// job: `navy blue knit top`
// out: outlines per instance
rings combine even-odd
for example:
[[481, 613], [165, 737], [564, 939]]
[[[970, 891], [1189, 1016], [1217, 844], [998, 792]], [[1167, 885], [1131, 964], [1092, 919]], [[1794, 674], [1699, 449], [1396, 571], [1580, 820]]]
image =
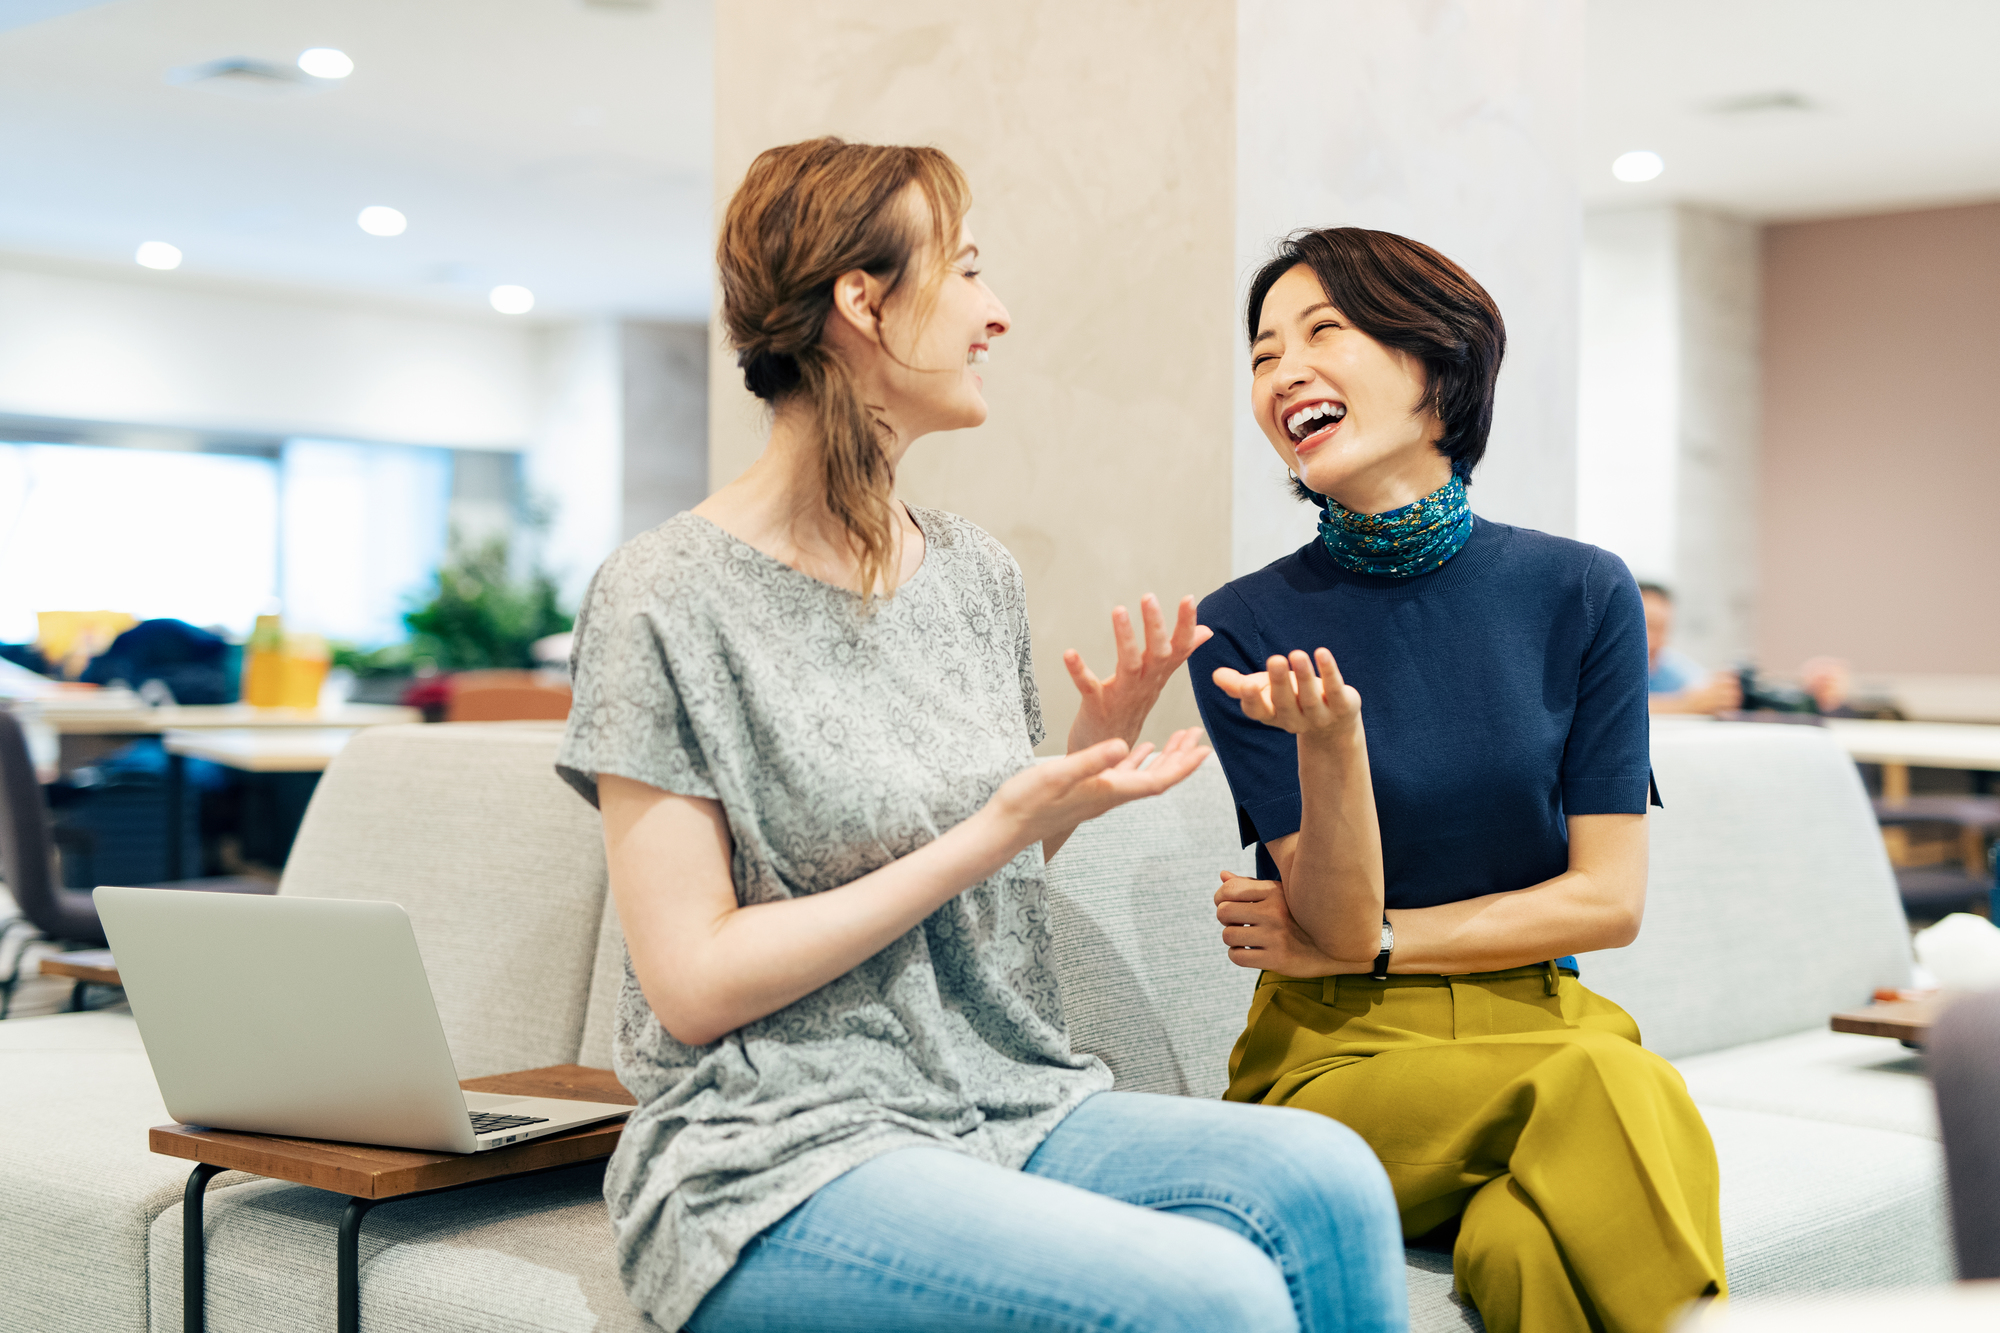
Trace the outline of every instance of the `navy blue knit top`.
[[1645, 812], [1650, 784], [1646, 639], [1642, 604], [1634, 579], [1617, 556], [1590, 545], [1475, 518], [1473, 533], [1455, 557], [1433, 572], [1402, 580], [1350, 573], [1337, 566], [1319, 540], [1214, 592], [1200, 604], [1200, 618], [1215, 634], [1189, 661], [1200, 711], [1237, 803], [1244, 844], [1258, 843], [1259, 875], [1279, 877], [1262, 844], [1300, 830], [1301, 811], [1295, 740], [1291, 734], [1251, 720], [1210, 679], [1216, 667], [1260, 672], [1271, 654], [1326, 647], [1360, 695], [1383, 848], [1387, 907], [1417, 909], [1530, 886], [1567, 870], [1566, 815]]

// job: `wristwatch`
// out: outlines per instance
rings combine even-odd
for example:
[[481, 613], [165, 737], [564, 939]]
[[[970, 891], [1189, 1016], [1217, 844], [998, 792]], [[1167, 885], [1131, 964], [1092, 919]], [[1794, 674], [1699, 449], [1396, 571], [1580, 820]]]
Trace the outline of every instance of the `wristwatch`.
[[1370, 974], [1372, 979], [1387, 980], [1389, 973], [1389, 967], [1394, 948], [1394, 934], [1393, 927], [1385, 912], [1383, 916], [1380, 938], [1380, 950], [1374, 961], [1373, 968]]

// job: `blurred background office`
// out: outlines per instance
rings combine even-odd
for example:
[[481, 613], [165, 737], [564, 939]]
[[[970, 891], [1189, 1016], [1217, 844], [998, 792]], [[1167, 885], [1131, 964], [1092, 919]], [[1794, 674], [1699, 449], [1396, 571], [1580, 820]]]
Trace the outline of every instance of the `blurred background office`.
[[[2000, 352], [2000, 158], [2000, 9], [1981, 0], [1453, 0], [1022, 3], [976, 10], [931, 0], [4, 0], [0, 5], [0, 664], [0, 692], [22, 701], [50, 789], [191, 783], [209, 803], [157, 877], [281, 865], [286, 835], [216, 846], [260, 772], [310, 774], [354, 727], [415, 716], [560, 716], [562, 637], [593, 568], [616, 544], [693, 504], [755, 456], [761, 421], [710, 329], [712, 218], [756, 150], [815, 133], [939, 144], [968, 168], [989, 276], [1018, 319], [989, 376], [992, 423], [911, 455], [904, 493], [966, 513], [1005, 541], [1024, 565], [1052, 737], [1067, 727], [1063, 648], [1108, 652], [1107, 607], [1147, 592], [1200, 594], [1309, 540], [1313, 526], [1248, 415], [1236, 302], [1272, 238], [1298, 225], [1383, 226], [1439, 245], [1495, 292], [1511, 330], [1492, 451], [1471, 492], [1476, 511], [1606, 545], [1671, 601], [1672, 657], [1704, 687], [1681, 711], [1829, 713], [1945, 723], [2000, 723], [2000, 642], [1988, 553], [2000, 434], [1981, 389]], [[1895, 761], [1857, 748], [1879, 793], [1980, 797], [1987, 768]], [[1194, 720], [1184, 685], [1162, 704], [1159, 729]], [[1969, 840], [1924, 864], [1973, 864]], [[270, 818], [296, 820], [304, 779]]]

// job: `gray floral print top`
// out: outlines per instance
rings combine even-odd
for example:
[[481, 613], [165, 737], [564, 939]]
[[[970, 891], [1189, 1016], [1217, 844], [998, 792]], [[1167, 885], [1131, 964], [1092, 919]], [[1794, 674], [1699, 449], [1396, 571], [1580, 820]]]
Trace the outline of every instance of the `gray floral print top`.
[[[910, 509], [927, 542], [923, 563], [906, 584], [865, 614], [856, 595], [796, 571], [688, 512], [625, 544], [596, 573], [575, 629], [573, 705], [557, 771], [593, 804], [600, 772], [720, 803], [731, 828], [736, 896], [744, 906], [834, 889], [918, 848], [976, 812], [1029, 758], [1043, 734], [1020, 571], [1004, 547], [969, 521], [938, 510]], [[604, 1182], [627, 1291], [663, 1328], [678, 1328], [753, 1238], [838, 1176], [881, 1153], [916, 1145], [948, 1148], [1017, 1169], [1070, 1110], [1112, 1081], [1101, 1061], [1070, 1051], [1053, 964], [1041, 852], [1034, 845], [842, 978], [705, 1048], [678, 1044], [652, 1014], [627, 961], [615, 1036], [616, 1074], [638, 1102]]]

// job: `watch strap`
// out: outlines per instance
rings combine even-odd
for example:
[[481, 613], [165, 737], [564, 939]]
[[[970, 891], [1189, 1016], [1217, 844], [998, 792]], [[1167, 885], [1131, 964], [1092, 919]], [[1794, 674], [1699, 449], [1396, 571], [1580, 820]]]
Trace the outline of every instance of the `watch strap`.
[[1385, 912], [1383, 916], [1380, 940], [1380, 950], [1375, 959], [1370, 975], [1373, 980], [1388, 980], [1390, 963], [1394, 948], [1394, 936], [1393, 927]]

